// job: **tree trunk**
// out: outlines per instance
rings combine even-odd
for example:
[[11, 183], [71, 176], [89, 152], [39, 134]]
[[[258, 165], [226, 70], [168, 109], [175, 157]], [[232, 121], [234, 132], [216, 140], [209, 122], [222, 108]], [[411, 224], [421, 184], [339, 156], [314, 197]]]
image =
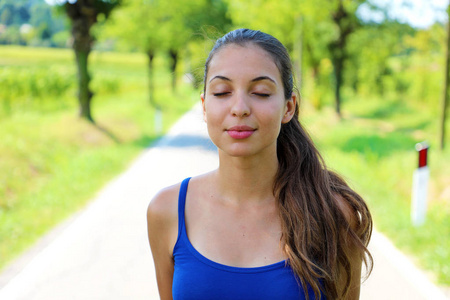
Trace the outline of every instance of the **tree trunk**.
[[90, 78], [88, 70], [88, 58], [91, 51], [93, 40], [90, 30], [95, 23], [97, 19], [98, 12], [94, 8], [90, 6], [92, 4], [85, 1], [78, 1], [72, 4], [70, 2], [65, 4], [66, 13], [70, 17], [72, 24], [73, 49], [74, 49], [78, 73], [78, 83], [79, 87], [78, 96], [79, 104], [80, 108], [79, 113], [80, 117], [84, 118], [93, 123], [95, 123], [91, 112], [91, 102], [93, 95], [92, 91], [89, 88]]
[[343, 84], [343, 76], [345, 60], [347, 59], [347, 55], [346, 48], [348, 37], [355, 29], [355, 24], [351, 20], [351, 16], [345, 9], [343, 5], [342, 0], [339, 0], [339, 4], [337, 9], [333, 15], [333, 20], [339, 29], [339, 36], [337, 40], [329, 44], [330, 51], [334, 68], [335, 78], [335, 106], [336, 112], [340, 118], [342, 117], [341, 112], [341, 88]]
[[344, 58], [341, 56], [337, 56], [339, 57], [335, 57], [334, 65], [335, 79], [336, 80], [335, 87], [335, 110], [338, 116], [342, 118], [341, 111], [341, 87], [343, 83], [343, 68]]
[[78, 83], [79, 87], [78, 96], [80, 108], [79, 113], [80, 118], [84, 118], [93, 123], [95, 123], [92, 116], [91, 111], [91, 101], [93, 94], [89, 88], [90, 78], [88, 71], [88, 63], [89, 51], [81, 51], [77, 49], [74, 49], [75, 53], [78, 73]]
[[156, 108], [157, 105], [156, 104], [154, 97], [154, 85], [153, 66], [154, 52], [151, 48], [150, 50], [147, 50], [148, 64], [148, 78], [149, 98], [149, 102], [151, 106]]
[[441, 117], [440, 132], [440, 145], [442, 151], [445, 148], [446, 122], [447, 113], [447, 109], [449, 98], [449, 83], [450, 85], [449, 79], [450, 73], [449, 75], [450, 69], [450, 3], [447, 10], [449, 18], [447, 25], [447, 47], [446, 56], [445, 73], [445, 77], [443, 90], [442, 101]]
[[175, 91], [176, 89], [176, 82], [177, 78], [176, 73], [176, 68], [178, 61], [178, 51], [174, 49], [171, 49], [169, 52], [171, 59], [171, 63], [172, 81], [172, 91]]

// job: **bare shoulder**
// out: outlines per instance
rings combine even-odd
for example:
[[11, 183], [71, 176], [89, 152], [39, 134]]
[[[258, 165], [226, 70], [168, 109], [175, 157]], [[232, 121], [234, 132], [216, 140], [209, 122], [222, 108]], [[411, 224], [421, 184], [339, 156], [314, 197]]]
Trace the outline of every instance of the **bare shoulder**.
[[163, 189], [155, 195], [148, 206], [147, 213], [148, 236], [155, 267], [158, 286], [161, 299], [172, 299], [172, 295], [171, 291], [173, 276], [173, 251], [178, 235], [178, 196], [180, 183]]
[[171, 257], [173, 248], [175, 245], [178, 235], [178, 196], [180, 184], [177, 184], [163, 189], [156, 194], [148, 206], [147, 213], [147, 220], [148, 236], [154, 257]]
[[153, 224], [160, 223], [166, 224], [177, 220], [178, 208], [178, 195], [180, 187], [180, 183], [167, 187], [158, 192], [149, 203], [147, 211], [147, 216], [148, 222]]

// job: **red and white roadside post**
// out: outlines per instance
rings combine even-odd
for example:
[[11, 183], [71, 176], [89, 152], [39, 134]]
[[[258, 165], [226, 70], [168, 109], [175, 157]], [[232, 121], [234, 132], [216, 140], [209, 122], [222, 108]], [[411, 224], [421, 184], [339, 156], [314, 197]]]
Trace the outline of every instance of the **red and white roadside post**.
[[422, 225], [425, 221], [426, 212], [427, 206], [427, 196], [429, 176], [429, 170], [427, 164], [427, 158], [428, 150], [429, 146], [424, 142], [420, 143], [417, 143], [415, 147], [418, 152], [419, 159], [418, 164], [418, 168], [414, 171], [413, 178], [412, 196], [411, 211], [411, 219], [414, 226], [418, 226]]

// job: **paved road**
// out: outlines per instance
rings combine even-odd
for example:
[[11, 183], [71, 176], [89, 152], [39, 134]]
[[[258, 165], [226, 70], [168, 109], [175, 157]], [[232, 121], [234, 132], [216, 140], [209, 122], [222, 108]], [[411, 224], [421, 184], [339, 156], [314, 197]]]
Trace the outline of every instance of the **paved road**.
[[[149, 201], [158, 190], [165, 186], [177, 183], [186, 177], [204, 173], [218, 166], [216, 150], [207, 137], [199, 108], [197, 107], [182, 118], [172, 129], [169, 134], [135, 160], [128, 170], [105, 187], [88, 207], [54, 230], [45, 237], [33, 248], [0, 274], [0, 300], [106, 299], [158, 299], [152, 260], [147, 240], [146, 225], [146, 208]], [[362, 286], [361, 299], [403, 299], [414, 300], [431, 299], [435, 300], [447, 299], [436, 287], [382, 236], [375, 233], [371, 247], [376, 262], [373, 274]]]

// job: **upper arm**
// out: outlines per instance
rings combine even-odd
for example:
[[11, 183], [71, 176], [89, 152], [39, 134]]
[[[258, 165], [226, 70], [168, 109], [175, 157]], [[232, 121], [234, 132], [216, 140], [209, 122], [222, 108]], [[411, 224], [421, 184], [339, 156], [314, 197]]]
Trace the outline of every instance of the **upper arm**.
[[176, 185], [165, 189], [160, 192], [153, 198], [148, 207], [147, 212], [148, 237], [154, 262], [159, 292], [161, 299], [172, 299], [172, 286], [174, 265], [173, 264], [173, 250], [178, 234], [178, 212], [177, 207], [178, 189]]
[[[359, 221], [358, 220], [358, 215], [356, 211], [344, 197], [338, 195], [336, 199], [338, 206], [347, 222], [349, 226], [341, 228], [344, 240], [342, 242], [343, 249], [349, 261], [351, 268], [350, 267], [351, 276], [350, 287], [345, 299], [359, 299], [361, 280], [362, 258], [362, 249], [354, 239], [350, 235], [349, 229], [356, 233], [358, 230]], [[339, 285], [338, 289], [342, 291], [345, 287], [346, 283], [346, 276], [339, 276], [342, 280], [337, 284]], [[340, 272], [345, 272], [342, 266]]]

